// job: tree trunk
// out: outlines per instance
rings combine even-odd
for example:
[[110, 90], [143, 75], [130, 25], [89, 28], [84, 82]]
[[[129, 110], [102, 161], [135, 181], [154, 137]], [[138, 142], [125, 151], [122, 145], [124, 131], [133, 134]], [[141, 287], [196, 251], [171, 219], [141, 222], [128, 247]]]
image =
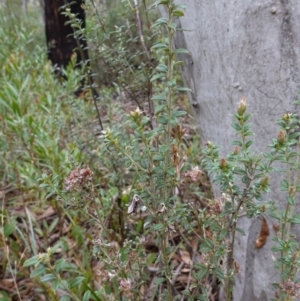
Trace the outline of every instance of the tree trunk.
[[63, 11], [62, 6], [69, 5], [71, 9], [71, 13], [75, 14], [77, 19], [81, 20], [81, 24], [82, 28], [85, 28], [85, 15], [82, 6], [85, 0], [45, 0], [44, 6], [45, 10], [45, 22], [46, 36], [48, 48], [48, 57], [57, 68], [56, 72], [58, 76], [61, 76], [61, 68], [66, 68], [70, 60], [73, 53], [76, 53], [77, 57], [77, 66], [80, 66], [81, 61], [87, 61], [88, 59], [87, 45], [86, 40], [82, 39], [78, 41], [73, 37], [74, 31], [70, 24], [66, 24], [70, 19], [62, 13]]
[[[242, 96], [246, 96], [250, 111], [253, 115], [252, 120], [252, 129], [255, 133], [254, 140], [254, 148], [257, 153], [267, 150], [266, 146], [277, 134], [276, 120], [286, 111], [296, 111], [292, 103], [299, 97], [297, 93], [300, 89], [300, 76], [299, 72], [300, 60], [300, 0], [245, 0], [241, 1], [229, 0], [211, 0], [207, 1], [189, 0], [181, 1], [177, 3], [184, 3], [187, 7], [184, 17], [180, 18], [180, 26], [191, 31], [178, 31], [175, 38], [175, 48], [187, 48], [191, 55], [180, 58], [186, 63], [182, 71], [186, 85], [192, 89], [193, 93], [189, 95], [191, 102], [195, 109], [199, 131], [203, 142], [209, 140], [222, 146], [221, 153], [227, 154], [234, 149], [229, 142], [235, 139], [232, 127], [232, 114]], [[256, 219], [250, 220], [245, 217], [240, 220], [239, 227], [244, 229], [246, 236], [237, 235], [235, 259], [240, 267], [240, 272], [236, 277], [233, 301], [268, 301], [275, 297], [272, 283], [278, 281], [278, 273], [273, 267], [272, 253], [271, 248], [274, 244], [271, 233], [265, 246], [261, 249], [254, 250], [254, 243], [259, 233], [261, 220]], [[271, 192], [265, 199], [280, 200], [279, 175], [271, 183]], [[219, 197], [219, 189], [214, 187], [215, 196]], [[161, 13], [165, 14], [164, 8], [160, 5]], [[268, 226], [272, 229], [270, 218]]]
[[27, 17], [27, 10], [28, 0], [22, 0], [22, 10], [25, 16], [26, 15]]

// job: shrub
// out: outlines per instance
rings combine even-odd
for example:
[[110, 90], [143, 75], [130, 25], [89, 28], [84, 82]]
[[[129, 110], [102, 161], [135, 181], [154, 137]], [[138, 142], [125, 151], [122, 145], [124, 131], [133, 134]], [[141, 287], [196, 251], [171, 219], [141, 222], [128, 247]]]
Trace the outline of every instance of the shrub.
[[[252, 153], [251, 127], [246, 98], [239, 102], [232, 125], [239, 138], [233, 141], [234, 149], [227, 157], [219, 157], [219, 147], [209, 141], [202, 151], [200, 163], [195, 142], [187, 141], [187, 129], [182, 126], [187, 114], [180, 108], [178, 99], [189, 89], [180, 85], [177, 55], [189, 53], [184, 49], [173, 49], [173, 36], [178, 29], [174, 20], [184, 14], [185, 7], [169, 0], [155, 1], [154, 6], [165, 5], [168, 11], [168, 18], [158, 18], [145, 36], [150, 38], [144, 46], [137, 40], [142, 37], [135, 30], [131, 41], [140, 44], [138, 68], [133, 68], [135, 63], [129, 54], [122, 25], [115, 31], [107, 31], [93, 1], [87, 1], [86, 8], [93, 17], [87, 33], [78, 26], [79, 22], [73, 17], [75, 36], [85, 35], [89, 42], [92, 59], [100, 58], [110, 81], [116, 85], [103, 87], [96, 104], [101, 106], [102, 126], [91, 121], [95, 113], [88, 96], [83, 100], [75, 97], [73, 92], [85, 74], [74, 70], [74, 60], [66, 71], [67, 80], [60, 85], [53, 76], [51, 67], [45, 60], [45, 48], [34, 47], [30, 56], [26, 50], [30, 36], [18, 26], [13, 28], [4, 27], [0, 34], [17, 36], [14, 48], [9, 44], [3, 48], [3, 66], [0, 80], [3, 88], [0, 92], [2, 133], [0, 137], [1, 175], [5, 184], [10, 184], [12, 195], [6, 190], [2, 195], [2, 241], [5, 273], [10, 275], [19, 295], [18, 274], [30, 277], [49, 300], [142, 300], [149, 297], [153, 300], [207, 300], [217, 298], [219, 285], [224, 287], [226, 299], [231, 301], [235, 274], [240, 272], [234, 257], [235, 232], [244, 232], [236, 226], [241, 215], [262, 216], [262, 228], [255, 247], [262, 248], [270, 231], [264, 215], [270, 215], [279, 221], [273, 226], [276, 232], [274, 252], [279, 253], [276, 264], [281, 274], [280, 282], [275, 285], [278, 300], [287, 300], [299, 296], [297, 278], [299, 247], [291, 232], [291, 225], [300, 223], [299, 215], [294, 214], [296, 195], [299, 190], [298, 175], [299, 166], [298, 115], [285, 113], [278, 123], [280, 128], [276, 139], [269, 145], [271, 151], [258, 155]], [[287, 196], [284, 210], [277, 208], [274, 202], [264, 202], [274, 170], [273, 163], [280, 162], [285, 165], [286, 178], [281, 184]], [[136, 104], [112, 100], [114, 93], [123, 89], [131, 94], [147, 90], [147, 97], [132, 97]], [[207, 183], [207, 173], [223, 194], [219, 198], [213, 198]], [[153, 64], [151, 58], [145, 65], [141, 57], [147, 57], [147, 50], [157, 61]], [[14, 204], [22, 214], [17, 215], [10, 209]], [[41, 298], [38, 289], [31, 293]], [[154, 43], [151, 34], [157, 35]], [[95, 32], [101, 27], [102, 33]]]

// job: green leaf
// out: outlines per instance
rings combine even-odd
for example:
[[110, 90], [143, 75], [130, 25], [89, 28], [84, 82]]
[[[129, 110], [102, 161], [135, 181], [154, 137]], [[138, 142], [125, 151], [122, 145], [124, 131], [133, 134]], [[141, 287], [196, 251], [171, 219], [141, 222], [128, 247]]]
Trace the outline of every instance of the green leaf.
[[159, 1], [155, 1], [151, 6], [152, 10], [154, 7], [156, 9], [158, 5], [161, 5], [169, 3], [168, 2], [168, 0], [157, 0]]
[[141, 233], [141, 232], [143, 228], [143, 221], [141, 220], [140, 219], [137, 223], [136, 227], [136, 231], [137, 233]]
[[61, 242], [59, 242], [52, 247], [51, 248], [50, 254], [53, 255], [58, 249], [59, 248], [61, 247]]
[[209, 249], [213, 249], [214, 248], [214, 244], [213, 243], [210, 239], [206, 238], [205, 240], [204, 238], [203, 244], [205, 244]]
[[285, 179], [284, 178], [281, 182], [281, 190], [283, 191], [287, 191], [289, 186], [289, 184], [287, 180]]
[[164, 102], [163, 104], [157, 105], [155, 108], [155, 114], [157, 114], [165, 110], [166, 109], [166, 105]]
[[295, 202], [294, 198], [290, 197], [288, 197], [287, 200], [290, 205], [294, 206], [295, 204]]
[[176, 49], [174, 52], [174, 54], [189, 54], [188, 50], [183, 48], [178, 48], [180, 49]]
[[186, 87], [178, 87], [174, 89], [175, 91], [182, 92], [193, 92], [190, 88]]
[[160, 72], [167, 73], [168, 71], [168, 67], [167, 66], [163, 64], [159, 64], [156, 68], [156, 70]]
[[247, 184], [248, 180], [248, 176], [243, 176], [242, 179], [241, 179], [244, 184]]
[[246, 236], [246, 234], [244, 230], [240, 228], [236, 227], [235, 230], [236, 231], [240, 233], [244, 236]]
[[121, 262], [126, 262], [128, 257], [128, 249], [126, 248], [121, 248], [121, 251], [120, 249], [121, 257], [120, 255]]
[[300, 134], [300, 132], [295, 132], [289, 135], [289, 139], [294, 139], [298, 138], [298, 137]]
[[162, 167], [163, 166], [155, 166], [153, 170], [153, 173], [159, 175], [163, 174], [164, 170]]
[[10, 221], [6, 221], [4, 227], [4, 235], [6, 238], [11, 235], [14, 231], [16, 227], [16, 220], [14, 219]]
[[91, 296], [91, 294], [90, 290], [87, 290], [84, 294], [82, 300], [83, 301], [89, 301]]
[[296, 100], [293, 104], [298, 105], [300, 105], [300, 100]]
[[152, 27], [160, 26], [162, 24], [167, 24], [168, 22], [169, 21], [165, 18], [160, 18], [156, 20], [154, 25]]
[[253, 140], [249, 140], [245, 145], [246, 148], [248, 148], [253, 144]]
[[232, 127], [238, 132], [240, 132], [242, 129], [239, 123], [232, 123]]
[[48, 230], [48, 233], [51, 233], [54, 229], [58, 223], [59, 219], [58, 217], [54, 219], [47, 230]]
[[168, 124], [169, 120], [165, 115], [160, 115], [159, 117], [158, 115], [157, 121], [161, 124], [165, 125]]
[[49, 282], [55, 279], [55, 276], [52, 274], [47, 274], [45, 275], [41, 278], [41, 282]]
[[223, 280], [225, 278], [223, 272], [220, 268], [216, 267], [215, 266], [212, 270], [212, 271], [215, 275], [216, 277], [217, 275], [218, 279], [222, 279]]
[[67, 295], [63, 296], [61, 299], [60, 297], [60, 301], [70, 301], [70, 297]]
[[176, 17], [180, 17], [184, 16], [184, 12], [180, 10], [174, 10], [172, 13], [172, 15]]
[[60, 280], [58, 279], [56, 279], [52, 282], [51, 287], [51, 288], [54, 292], [59, 288], [60, 284]]
[[201, 265], [199, 269], [199, 270], [196, 275], [197, 275], [196, 277], [198, 278], [195, 278], [199, 281], [200, 280], [205, 276], [208, 271], [208, 269], [202, 265]]
[[17, 102], [13, 102], [12, 105], [12, 109], [14, 113], [20, 117], [21, 117], [21, 113], [19, 105]]
[[284, 250], [284, 246], [278, 245], [277, 246], [273, 246], [271, 249], [272, 252], [279, 252]]
[[24, 262], [23, 267], [26, 267], [31, 266], [37, 264], [40, 260], [39, 261], [39, 256], [37, 255], [35, 256], [34, 256], [28, 259]]
[[172, 6], [173, 4], [173, 9], [176, 10], [180, 9], [183, 10], [187, 9], [187, 6], [183, 4], [174, 4], [173, 2]]
[[242, 147], [242, 142], [237, 140], [235, 140], [231, 142], [232, 145], [236, 145]]
[[164, 158], [161, 154], [157, 154], [155, 155], [154, 155], [152, 159], [154, 160], [152, 161], [163, 161], [164, 159]]
[[199, 294], [198, 296], [197, 294], [197, 300], [202, 301], [210, 301], [207, 296], [203, 294]]
[[155, 45], [151, 47], [151, 49], [156, 50], [160, 49], [161, 50], [168, 49], [168, 45], [164, 43], [159, 43], [155, 44]]
[[233, 171], [234, 174], [237, 174], [246, 176], [247, 174], [248, 173], [244, 170], [240, 168], [234, 168]]
[[154, 281], [154, 284], [157, 285], [162, 283], [165, 282], [165, 278], [161, 277], [160, 278], [156, 278]]
[[188, 290], [185, 290], [181, 291], [182, 294], [188, 296], [192, 295], [190, 294], [192, 293]]
[[166, 76], [164, 75], [166, 74], [158, 74], [154, 75], [153, 77], [151, 77], [150, 81], [152, 82], [159, 79]]
[[157, 100], [166, 101], [166, 99], [167, 99], [165, 94], [159, 94], [161, 95], [156, 95], [151, 98], [151, 100]]
[[156, 253], [150, 253], [147, 259], [147, 265], [148, 265], [152, 264], [155, 260], [157, 256]]
[[40, 266], [31, 272], [30, 277], [31, 278], [33, 278], [42, 275], [40, 274], [44, 274], [46, 272], [46, 268], [44, 266], [40, 265]]
[[188, 113], [185, 111], [180, 110], [182, 111], [175, 111], [172, 116], [173, 117], [180, 117], [185, 115]]
[[252, 131], [245, 131], [247, 132], [243, 132], [243, 135], [246, 137], [255, 135], [254, 134], [254, 132]]
[[11, 301], [11, 299], [5, 291], [0, 291], [0, 300], [3, 301]]
[[71, 280], [69, 284], [71, 289], [76, 286], [77, 286], [82, 283], [85, 278], [86, 277], [80, 276], [77, 277], [72, 280]]
[[152, 227], [154, 231], [158, 231], [159, 232], [163, 230], [164, 229], [164, 225], [162, 224], [154, 224], [156, 225], [152, 225], [154, 226]]
[[293, 224], [300, 224], [300, 215], [298, 214], [296, 215], [295, 215], [292, 217], [288, 219], [288, 223], [289, 222]]
[[202, 294], [198, 295], [197, 296], [197, 300], [202, 301], [210, 301], [206, 295]]
[[[177, 66], [178, 65], [182, 66], [186, 64], [182, 61], [178, 61], [180, 60], [176, 61], [173, 63], [173, 66]], [[177, 31], [179, 30], [178, 28]], [[175, 88], [175, 90], [176, 90], [176, 89]]]
[[175, 23], [168, 23], [167, 27], [175, 31], [176, 31], [177, 24]]

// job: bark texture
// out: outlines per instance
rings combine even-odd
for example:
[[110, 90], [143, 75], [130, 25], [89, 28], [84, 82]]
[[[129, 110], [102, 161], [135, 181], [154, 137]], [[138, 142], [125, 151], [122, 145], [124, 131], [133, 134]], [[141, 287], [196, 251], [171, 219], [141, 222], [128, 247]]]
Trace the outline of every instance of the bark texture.
[[62, 6], [70, 3], [71, 13], [75, 14], [77, 18], [82, 21], [82, 28], [85, 28], [85, 15], [82, 6], [85, 0], [45, 0], [44, 4], [45, 14], [45, 27], [48, 50], [48, 57], [54, 65], [58, 66], [57, 72], [60, 76], [60, 69], [67, 66], [70, 61], [71, 57], [74, 52], [77, 54], [77, 64], [88, 59], [87, 45], [86, 40], [80, 40], [80, 48], [84, 51], [79, 51], [78, 46], [79, 46], [76, 40], [73, 36], [74, 31], [70, 24], [66, 24], [69, 20], [69, 18], [62, 14]]
[[[300, 64], [300, 0], [211, 0], [207, 1], [197, 0], [177, 1], [183, 3], [188, 7], [184, 17], [180, 18], [180, 26], [191, 31], [180, 31], [176, 34], [175, 41], [176, 48], [187, 48], [191, 55], [180, 58], [185, 62], [183, 73], [186, 85], [192, 89], [194, 93], [190, 94], [190, 100], [195, 109], [199, 131], [204, 142], [209, 140], [222, 146], [222, 153], [226, 154], [234, 149], [229, 142], [234, 139], [234, 133], [231, 127], [232, 119], [231, 115], [241, 97], [246, 95], [250, 113], [254, 114], [251, 121], [252, 128], [255, 133], [255, 151], [260, 152], [266, 150], [266, 146], [277, 133], [276, 120], [286, 111], [294, 111], [293, 101], [299, 98], [300, 82], [299, 68]], [[244, 217], [240, 222], [239, 226], [245, 230], [246, 236], [238, 235], [236, 242], [236, 252], [235, 259], [239, 265], [241, 271], [236, 278], [233, 301], [268, 301], [275, 297], [271, 284], [276, 281], [278, 274], [273, 267], [271, 248], [273, 244], [272, 239], [272, 224], [268, 221], [271, 232], [266, 244], [263, 248], [254, 250], [255, 241], [260, 231], [261, 219], [250, 220]], [[277, 178], [272, 181], [272, 191], [265, 199], [271, 198], [280, 202], [281, 196], [278, 183], [281, 179]], [[218, 188], [214, 187], [216, 197], [218, 197]], [[166, 14], [161, 5], [161, 13]]]

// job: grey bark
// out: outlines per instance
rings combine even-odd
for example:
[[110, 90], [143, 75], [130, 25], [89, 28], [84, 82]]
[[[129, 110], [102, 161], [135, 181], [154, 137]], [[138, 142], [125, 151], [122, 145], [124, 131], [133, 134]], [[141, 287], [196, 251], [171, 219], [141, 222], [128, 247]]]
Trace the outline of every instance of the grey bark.
[[[288, 111], [294, 111], [293, 101], [299, 98], [298, 93], [300, 89], [300, 0], [211, 0], [207, 1], [199, 0], [186, 0], [177, 2], [185, 4], [188, 8], [179, 22], [182, 27], [192, 31], [180, 31], [176, 34], [175, 41], [176, 48], [187, 48], [191, 55], [182, 57], [185, 63], [182, 71], [186, 85], [192, 89], [193, 93], [189, 95], [191, 103], [194, 107], [199, 131], [203, 142], [209, 140], [222, 146], [221, 153], [226, 154], [233, 150], [229, 141], [234, 140], [234, 133], [231, 127], [233, 113], [237, 103], [242, 96], [246, 96], [250, 111], [253, 115], [252, 122], [252, 128], [255, 133], [255, 152], [261, 152], [266, 150], [266, 146], [277, 133], [276, 120], [284, 113]], [[274, 270], [272, 256], [272, 227], [270, 219], [268, 221], [271, 234], [266, 244], [262, 249], [254, 250], [254, 243], [259, 233], [261, 220], [257, 219], [251, 220], [244, 218], [239, 221], [239, 226], [245, 230], [246, 236], [237, 235], [235, 259], [239, 265], [241, 272], [237, 275], [234, 291], [234, 301], [268, 301], [275, 297], [272, 285], [278, 278], [278, 272]], [[282, 200], [278, 184], [280, 180], [278, 177], [272, 181], [271, 192], [265, 199]], [[214, 187], [215, 197], [219, 196], [218, 188]]]
[[26, 15], [27, 17], [27, 10], [28, 0], [22, 0], [22, 10], [25, 16]]

